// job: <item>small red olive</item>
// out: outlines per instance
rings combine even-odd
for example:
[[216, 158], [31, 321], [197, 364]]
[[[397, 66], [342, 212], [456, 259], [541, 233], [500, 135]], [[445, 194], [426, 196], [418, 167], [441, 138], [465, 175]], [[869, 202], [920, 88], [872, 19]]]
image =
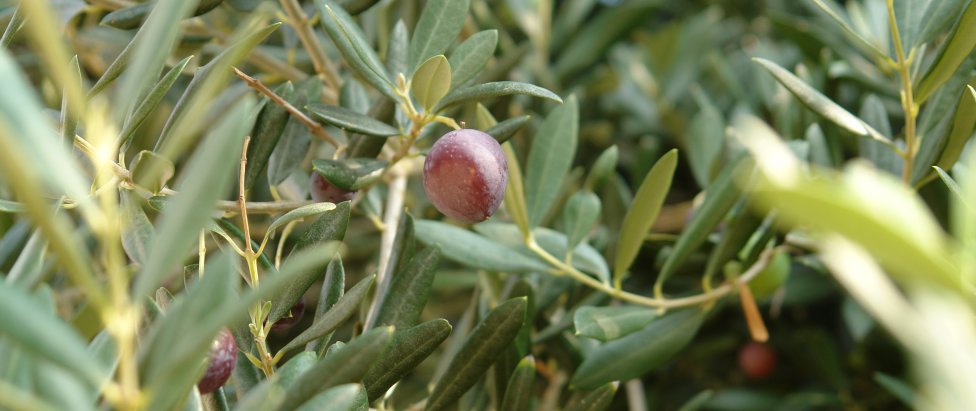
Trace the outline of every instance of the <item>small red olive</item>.
[[233, 335], [229, 329], [224, 327], [214, 339], [211, 345], [210, 355], [207, 369], [197, 386], [201, 394], [206, 394], [214, 391], [225, 383], [231, 375], [236, 363], [237, 349], [235, 340]]
[[284, 332], [291, 328], [301, 320], [304, 313], [305, 305], [304, 296], [290, 308], [288, 315], [275, 322], [271, 327], [271, 332]]
[[427, 154], [424, 165], [424, 187], [429, 199], [440, 212], [450, 217], [469, 223], [479, 222], [487, 219], [495, 212], [502, 202], [508, 178], [508, 163], [499, 143], [489, 135], [481, 131], [470, 129], [461, 129], [447, 133], [436, 142]]
[[752, 380], [758, 380], [763, 379], [771, 375], [775, 369], [777, 359], [775, 352], [769, 345], [752, 341], [741, 347], [738, 354], [738, 361], [740, 368], [747, 377]]
[[352, 200], [355, 195], [355, 191], [347, 191], [335, 186], [319, 173], [313, 172], [310, 179], [310, 191], [312, 199], [317, 202], [329, 202], [337, 204], [341, 202]]

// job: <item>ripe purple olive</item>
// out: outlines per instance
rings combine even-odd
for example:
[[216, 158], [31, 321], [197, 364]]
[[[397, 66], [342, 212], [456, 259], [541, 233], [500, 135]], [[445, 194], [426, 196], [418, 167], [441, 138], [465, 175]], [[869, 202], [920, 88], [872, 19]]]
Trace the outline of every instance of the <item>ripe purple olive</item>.
[[436, 208], [445, 215], [469, 223], [484, 221], [494, 213], [502, 202], [508, 178], [508, 166], [506, 158], [498, 142], [486, 133], [471, 129], [462, 129], [448, 132], [436, 142], [427, 154], [424, 165], [424, 187], [428, 197]]
[[197, 386], [201, 394], [206, 394], [214, 391], [225, 383], [230, 376], [235, 366], [237, 353], [236, 343], [233, 335], [229, 329], [225, 327], [220, 331], [211, 344], [210, 356], [207, 369]]
[[310, 191], [312, 199], [317, 202], [329, 202], [337, 204], [344, 201], [348, 201], [353, 199], [355, 195], [355, 191], [347, 191], [335, 186], [319, 173], [313, 171], [310, 181]]
[[758, 380], [763, 379], [771, 375], [775, 369], [776, 363], [776, 353], [769, 345], [752, 341], [739, 348], [738, 357], [738, 361], [740, 368], [747, 377], [752, 380]]
[[271, 332], [285, 332], [299, 322], [302, 318], [304, 313], [305, 305], [304, 296], [290, 308], [288, 315], [275, 322], [271, 327]]

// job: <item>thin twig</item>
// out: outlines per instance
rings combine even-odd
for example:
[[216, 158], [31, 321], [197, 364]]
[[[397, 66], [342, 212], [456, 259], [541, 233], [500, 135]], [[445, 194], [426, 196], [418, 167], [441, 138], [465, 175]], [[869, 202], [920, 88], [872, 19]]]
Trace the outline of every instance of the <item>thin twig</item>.
[[401, 167], [395, 167], [389, 187], [386, 208], [383, 222], [384, 226], [381, 241], [379, 263], [376, 282], [377, 286], [376, 298], [369, 310], [364, 328], [369, 329], [376, 320], [379, 307], [389, 285], [389, 276], [390, 264], [399, 224], [403, 211], [404, 195], [406, 190], [407, 174]]
[[250, 141], [250, 136], [246, 136], [244, 141], [240, 163], [239, 180], [239, 187], [238, 206], [240, 211], [244, 229], [246, 250], [248, 254], [253, 254], [253, 248], [251, 242], [251, 235], [247, 212], [246, 201], [245, 176], [247, 160], [247, 151]]
[[305, 125], [311, 132], [315, 136], [329, 143], [338, 149], [341, 145], [335, 138], [328, 134], [322, 125], [306, 116], [302, 111], [296, 108], [284, 99], [272, 91], [259, 80], [246, 74], [237, 68], [234, 68], [235, 74], [251, 87], [263, 94], [276, 103], [283, 107], [293, 116]]
[[287, 16], [290, 24], [295, 30], [298, 37], [309, 54], [316, 72], [322, 75], [325, 82], [329, 88], [336, 91], [340, 90], [341, 84], [341, 80], [334, 66], [329, 59], [310, 26], [308, 18], [303, 10], [297, 0], [279, 0], [283, 10]]

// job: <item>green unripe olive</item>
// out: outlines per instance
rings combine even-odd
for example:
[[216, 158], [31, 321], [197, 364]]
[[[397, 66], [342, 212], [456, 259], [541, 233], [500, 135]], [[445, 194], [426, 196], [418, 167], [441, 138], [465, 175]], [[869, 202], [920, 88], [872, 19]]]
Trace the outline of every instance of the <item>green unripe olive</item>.
[[768, 297], [774, 293], [777, 289], [783, 285], [788, 277], [790, 269], [790, 259], [788, 253], [782, 252], [777, 252], [772, 258], [769, 264], [754, 278], [749, 283], [749, 287], [756, 299], [762, 299]]
[[469, 223], [484, 221], [494, 213], [502, 202], [508, 179], [508, 166], [506, 158], [498, 142], [486, 133], [471, 129], [461, 129], [449, 132], [439, 139], [429, 151], [426, 157], [423, 171], [425, 192], [432, 203], [440, 212], [450, 217]]

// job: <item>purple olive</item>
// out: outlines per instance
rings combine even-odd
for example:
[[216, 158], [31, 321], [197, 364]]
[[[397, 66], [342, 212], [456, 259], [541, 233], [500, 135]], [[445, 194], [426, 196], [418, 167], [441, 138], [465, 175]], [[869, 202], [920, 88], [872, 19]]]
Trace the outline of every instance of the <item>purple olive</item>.
[[347, 191], [335, 186], [319, 173], [313, 171], [310, 181], [310, 191], [312, 199], [317, 202], [325, 202], [338, 203], [351, 200], [355, 197], [355, 191]]
[[440, 212], [450, 217], [469, 223], [484, 221], [494, 213], [502, 202], [508, 178], [508, 166], [506, 158], [498, 142], [488, 134], [477, 130], [463, 129], [449, 132], [439, 139], [428, 152], [424, 165], [424, 187], [428, 197]]
[[233, 335], [229, 329], [224, 326], [212, 342], [209, 361], [207, 369], [197, 386], [201, 394], [206, 394], [214, 391], [225, 383], [230, 376], [235, 366], [237, 355], [237, 349], [235, 340]]
[[285, 332], [299, 322], [302, 318], [304, 313], [305, 305], [304, 297], [301, 297], [290, 309], [288, 315], [279, 319], [271, 327], [271, 332]]

